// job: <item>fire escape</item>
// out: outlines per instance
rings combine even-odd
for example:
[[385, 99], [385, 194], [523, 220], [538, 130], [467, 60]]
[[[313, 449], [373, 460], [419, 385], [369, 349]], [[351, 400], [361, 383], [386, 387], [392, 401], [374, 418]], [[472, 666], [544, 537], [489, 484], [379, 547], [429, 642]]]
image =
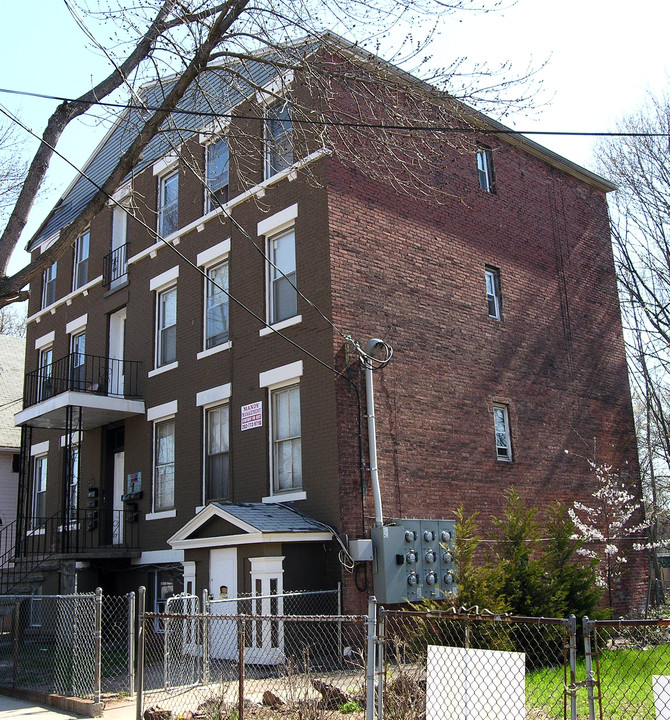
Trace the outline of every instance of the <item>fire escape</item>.
[[[25, 375], [23, 410], [14, 417], [22, 432], [17, 521], [0, 529], [0, 594], [27, 590], [39, 584], [45, 572], [64, 566], [64, 561], [83, 561], [101, 559], [138, 557], [140, 553], [136, 507], [117, 498], [112, 502], [102, 502], [101, 477], [81, 477], [80, 451], [84, 446], [87, 431], [124, 422], [126, 418], [146, 412], [138, 388], [140, 363], [136, 361], [73, 352]], [[39, 470], [31, 454], [35, 428], [53, 429], [61, 449], [62, 466], [58, 509], [54, 513], [53, 490], [50, 494], [51, 503], [45, 502], [46, 491], [41, 493]], [[50, 471], [50, 483], [56, 476]]]

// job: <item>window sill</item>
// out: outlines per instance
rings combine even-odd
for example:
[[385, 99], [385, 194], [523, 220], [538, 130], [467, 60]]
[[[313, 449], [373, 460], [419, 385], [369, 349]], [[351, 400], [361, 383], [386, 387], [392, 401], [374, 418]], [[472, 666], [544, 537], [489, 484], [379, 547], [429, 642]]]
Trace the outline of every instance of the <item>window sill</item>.
[[204, 358], [226, 350], [230, 349], [232, 345], [231, 341], [222, 344], [199, 352], [197, 353], [196, 358], [199, 360]]
[[171, 510], [167, 510], [148, 513], [145, 516], [145, 520], [149, 521], [156, 520], [171, 518], [176, 517], [177, 512], [175, 508]]
[[288, 327], [298, 324], [302, 322], [302, 315], [297, 315], [287, 319], [276, 323], [268, 327], [262, 328], [259, 332], [260, 337], [266, 336], [276, 331], [280, 331]]
[[265, 504], [270, 504], [306, 500], [307, 496], [305, 491], [293, 491], [291, 492], [280, 493], [262, 498], [262, 502]]
[[156, 368], [148, 372], [147, 377], [150, 378], [161, 374], [177, 368], [178, 366], [178, 361]]

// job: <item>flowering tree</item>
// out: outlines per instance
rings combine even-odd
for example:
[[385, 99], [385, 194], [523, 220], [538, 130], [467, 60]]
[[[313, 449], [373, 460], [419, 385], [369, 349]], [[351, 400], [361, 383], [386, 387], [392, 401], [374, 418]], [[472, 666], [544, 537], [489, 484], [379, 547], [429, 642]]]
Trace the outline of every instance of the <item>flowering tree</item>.
[[[642, 504], [621, 479], [620, 474], [609, 465], [588, 461], [597, 481], [597, 489], [592, 495], [594, 503], [590, 506], [580, 502], [574, 502], [569, 514], [575, 526], [575, 535], [587, 544], [577, 551], [583, 555], [597, 561], [598, 579], [601, 586], [607, 589], [610, 610], [613, 606], [613, 588], [625, 570], [627, 559], [622, 550], [622, 542], [640, 538], [640, 533], [645, 533], [645, 541], [648, 524], [647, 520], [638, 521], [643, 514]], [[640, 550], [646, 548], [645, 542], [633, 545], [633, 549]], [[598, 543], [603, 549], [587, 546]]]

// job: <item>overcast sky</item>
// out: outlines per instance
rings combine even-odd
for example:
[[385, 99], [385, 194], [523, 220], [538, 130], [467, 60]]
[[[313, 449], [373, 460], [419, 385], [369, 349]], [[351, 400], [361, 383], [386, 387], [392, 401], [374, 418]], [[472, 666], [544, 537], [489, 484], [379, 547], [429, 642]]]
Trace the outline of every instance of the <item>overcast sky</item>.
[[[618, 119], [643, 103], [648, 92], [665, 93], [670, 76], [670, 53], [667, 34], [670, 23], [670, 0], [563, 0], [559, 3], [542, 0], [517, 0], [516, 4], [502, 13], [465, 16], [462, 21], [448, 25], [433, 50], [447, 60], [455, 55], [486, 60], [493, 64], [509, 60], [522, 71], [531, 60], [538, 64], [549, 58], [549, 66], [541, 73], [548, 105], [532, 117], [512, 116], [504, 121], [516, 130], [539, 130], [601, 132], [613, 130]], [[107, 72], [107, 64], [88, 50], [83, 35], [68, 13], [62, 0], [4, 0], [0, 14], [0, 88], [77, 97]], [[0, 102], [40, 133], [57, 103], [0, 93]], [[83, 164], [105, 130], [86, 120], [65, 135], [62, 151], [78, 165]], [[532, 138], [580, 164], [593, 168], [592, 156], [593, 138], [538, 137]], [[28, 238], [73, 176], [73, 169], [62, 166], [51, 178], [52, 192], [41, 205], [30, 224]], [[25, 255], [16, 259], [15, 268], [25, 261]]]

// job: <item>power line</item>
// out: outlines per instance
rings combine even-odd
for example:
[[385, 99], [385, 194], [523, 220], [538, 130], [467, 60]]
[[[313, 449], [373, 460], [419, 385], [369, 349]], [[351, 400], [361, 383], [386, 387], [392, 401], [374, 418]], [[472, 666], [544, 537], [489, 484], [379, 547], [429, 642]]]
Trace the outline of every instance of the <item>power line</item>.
[[[267, 328], [297, 349], [330, 371], [352, 384], [346, 375], [319, 358], [298, 343], [282, 333], [258, 315], [223, 287], [207, 276], [207, 274], [173, 245], [165, 240], [162, 235], [152, 228], [144, 221], [135, 215], [131, 215], [144, 229], [170, 249], [190, 267], [216, 287], [238, 306]], [[104, 194], [113, 205], [121, 208], [127, 213], [126, 208], [75, 164], [54, 147], [49, 145], [51, 151], [67, 163], [82, 177], [89, 181], [96, 189]], [[10, 112], [0, 105], [0, 112], [42, 142], [45, 142]]]
[[[357, 121], [342, 121], [323, 119], [294, 118], [290, 120], [295, 124], [367, 129], [431, 132], [458, 134], [560, 136], [577, 137], [653, 137], [670, 138], [670, 132], [617, 131], [605, 132], [545, 130], [517, 130], [506, 128], [485, 128], [461, 126], [392, 124]], [[5, 88], [0, 88], [1, 93], [79, 104], [125, 110], [130, 109], [151, 112], [161, 110], [160, 106], [93, 101]], [[176, 108], [170, 113], [190, 116], [222, 118], [264, 121], [264, 116], [218, 112], [207, 110], [193, 110]]]

